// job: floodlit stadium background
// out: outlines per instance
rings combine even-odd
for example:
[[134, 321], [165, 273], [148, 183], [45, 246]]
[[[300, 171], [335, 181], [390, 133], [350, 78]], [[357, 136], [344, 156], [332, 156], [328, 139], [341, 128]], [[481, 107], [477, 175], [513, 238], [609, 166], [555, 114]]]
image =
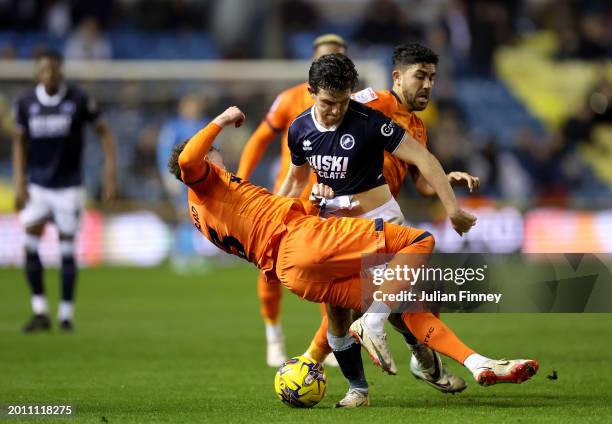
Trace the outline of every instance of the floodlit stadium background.
[[[363, 84], [379, 90], [390, 88], [390, 57], [392, 45], [415, 39], [433, 48], [441, 56], [432, 104], [421, 115], [428, 128], [430, 147], [447, 171], [466, 170], [482, 178], [482, 190], [469, 198], [462, 193], [462, 201], [479, 216], [478, 226], [462, 240], [449, 227], [436, 200], [421, 200], [408, 182], [399, 201], [406, 216], [415, 225], [428, 228], [436, 235], [438, 252], [612, 252], [612, 5], [605, 1], [557, 1], [553, 0], [481, 1], [306, 0], [255, 2], [234, 0], [214, 1], [114, 1], [0, 2], [0, 267], [19, 265], [23, 259], [23, 232], [13, 211], [11, 148], [11, 103], [19, 92], [31, 84], [33, 53], [44, 47], [53, 47], [65, 53], [67, 79], [79, 82], [99, 103], [118, 141], [120, 198], [112, 204], [100, 204], [101, 149], [98, 140], [90, 134], [85, 155], [85, 174], [89, 200], [78, 248], [79, 262], [87, 267], [108, 264], [154, 266], [170, 259], [179, 250], [181, 257], [225, 256], [202, 238], [188, 222], [182, 224], [163, 185], [156, 150], [165, 123], [177, 116], [177, 106], [182, 96], [193, 93], [204, 102], [203, 122], [234, 103], [248, 114], [245, 127], [222, 134], [221, 143], [229, 168], [235, 171], [243, 144], [265, 115], [277, 92], [306, 79], [313, 38], [330, 31], [347, 38], [350, 57], [356, 60]], [[270, 187], [276, 172], [279, 143], [272, 143], [251, 181]], [[42, 246], [43, 263], [57, 263], [59, 255], [55, 229], [48, 227]]]

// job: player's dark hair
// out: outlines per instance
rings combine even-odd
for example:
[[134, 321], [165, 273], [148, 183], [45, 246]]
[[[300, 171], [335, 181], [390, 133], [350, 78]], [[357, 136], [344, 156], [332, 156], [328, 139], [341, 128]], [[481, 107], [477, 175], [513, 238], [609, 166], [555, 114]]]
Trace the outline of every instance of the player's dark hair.
[[56, 50], [50, 49], [45, 49], [38, 51], [35, 55], [35, 60], [37, 61], [45, 58], [55, 60], [61, 63], [63, 62], [63, 57], [61, 53]]
[[323, 89], [334, 92], [350, 89], [352, 92], [358, 84], [358, 74], [354, 64], [347, 56], [337, 53], [322, 56], [311, 64], [309, 71], [309, 78], [308, 82], [316, 95], [319, 89]]
[[439, 57], [434, 51], [427, 47], [416, 43], [406, 43], [396, 46], [393, 50], [392, 57], [393, 69], [397, 69], [404, 66], [423, 63], [436, 65], [438, 63]]
[[[182, 182], [181, 174], [181, 170], [178, 161], [180, 155], [189, 141], [191, 139], [186, 139], [185, 141], [175, 146], [172, 151], [167, 165], [168, 171], [177, 179]], [[220, 149], [214, 145], [210, 147], [209, 151], [213, 151], [221, 153]]]

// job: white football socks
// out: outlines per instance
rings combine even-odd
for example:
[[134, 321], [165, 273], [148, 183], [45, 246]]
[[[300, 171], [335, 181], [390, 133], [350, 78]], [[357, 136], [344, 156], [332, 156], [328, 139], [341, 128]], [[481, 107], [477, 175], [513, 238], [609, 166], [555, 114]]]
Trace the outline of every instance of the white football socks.
[[61, 301], [59, 305], [58, 314], [58, 319], [61, 321], [69, 321], [73, 320], [74, 314], [74, 304], [71, 302], [65, 301]]
[[468, 369], [473, 372], [477, 369], [485, 365], [486, 362], [491, 360], [491, 359], [483, 356], [476, 353], [473, 353], [467, 357], [463, 364]]
[[34, 314], [39, 315], [44, 314], [48, 314], [48, 307], [47, 300], [45, 295], [32, 295], [31, 299], [31, 303], [32, 309]]
[[347, 333], [346, 335], [342, 336], [333, 336], [328, 330], [327, 337], [328, 343], [333, 351], [343, 351], [348, 349], [355, 343], [355, 339]]
[[384, 332], [384, 326], [385, 322], [388, 318], [391, 312], [391, 308], [382, 301], [374, 301], [363, 315], [363, 318], [366, 325], [370, 330], [379, 333]]
[[267, 343], [276, 343], [284, 340], [284, 337], [281, 325], [279, 323], [275, 324], [266, 323], [265, 329], [266, 333], [266, 337]]

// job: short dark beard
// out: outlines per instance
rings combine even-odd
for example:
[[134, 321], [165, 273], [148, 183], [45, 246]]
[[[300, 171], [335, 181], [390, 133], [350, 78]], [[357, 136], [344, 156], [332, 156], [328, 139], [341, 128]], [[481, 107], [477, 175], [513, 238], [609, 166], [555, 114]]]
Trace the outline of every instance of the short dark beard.
[[404, 90], [403, 95], [404, 99], [408, 108], [411, 112], [424, 110], [427, 106], [427, 104], [426, 103], [425, 107], [421, 107], [416, 104], [415, 97], [417, 96], [411, 96], [406, 92]]

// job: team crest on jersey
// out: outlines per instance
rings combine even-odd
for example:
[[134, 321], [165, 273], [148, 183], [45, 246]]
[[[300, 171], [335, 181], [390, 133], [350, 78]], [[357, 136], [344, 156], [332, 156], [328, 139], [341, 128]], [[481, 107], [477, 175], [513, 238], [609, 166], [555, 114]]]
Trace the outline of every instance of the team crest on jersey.
[[380, 130], [382, 135], [388, 137], [392, 135], [394, 131], [394, 124], [391, 122], [384, 124], [381, 126], [381, 130]]
[[355, 145], [355, 141], [354, 137], [350, 134], [344, 134], [340, 139], [340, 143], [341, 147], [345, 150], [351, 150]]
[[303, 150], [305, 151], [309, 151], [312, 150], [311, 141], [307, 139], [306, 139], [302, 141], [303, 146]]
[[37, 103], [33, 103], [29, 106], [28, 113], [29, 111], [29, 115], [36, 115], [40, 113], [41, 109], [40, 105]]

